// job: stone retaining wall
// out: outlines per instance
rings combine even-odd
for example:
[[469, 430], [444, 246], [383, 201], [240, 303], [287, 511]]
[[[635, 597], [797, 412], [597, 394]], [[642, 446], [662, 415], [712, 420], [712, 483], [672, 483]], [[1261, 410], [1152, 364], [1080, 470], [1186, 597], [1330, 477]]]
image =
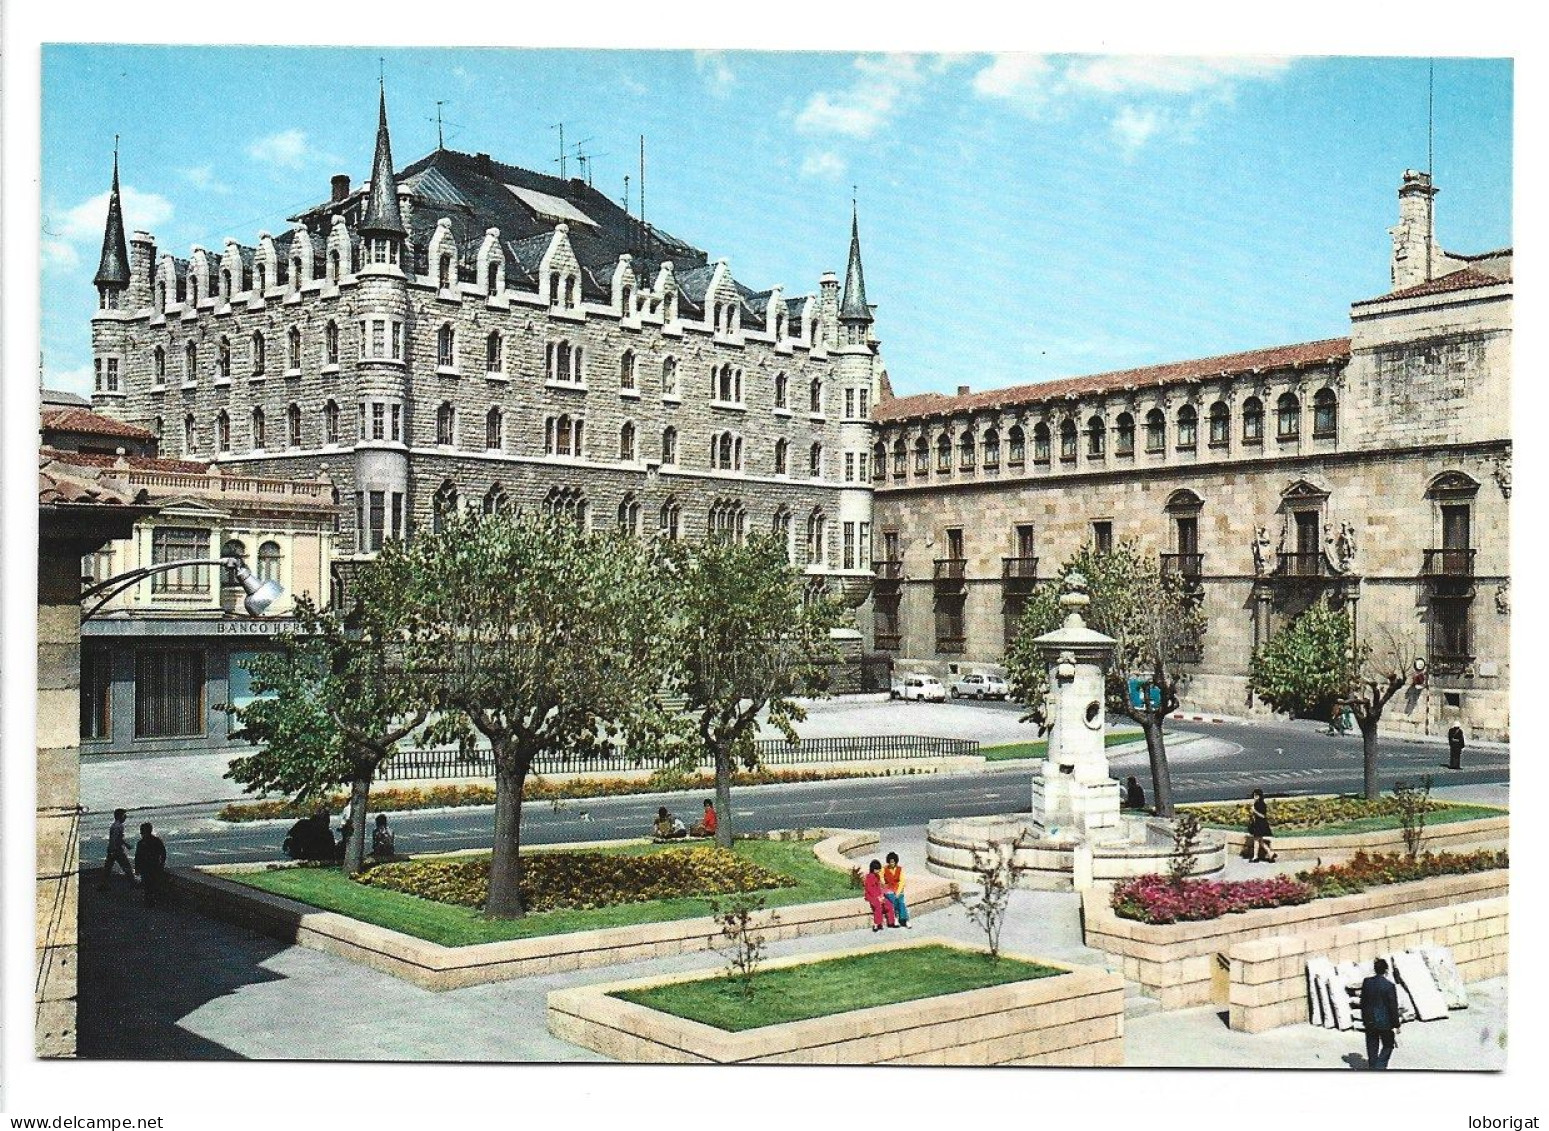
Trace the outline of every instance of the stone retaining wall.
[[[1353, 834], [1274, 837], [1272, 844], [1276, 856], [1290, 860], [1307, 860], [1350, 857], [1360, 850], [1369, 854], [1406, 852], [1401, 829], [1392, 829]], [[1489, 817], [1427, 826], [1420, 848], [1422, 852], [1455, 851], [1463, 847], [1498, 841], [1504, 846], [1509, 836], [1509, 816], [1503, 811], [1499, 817]], [[1211, 827], [1211, 832], [1224, 838], [1229, 852], [1240, 855], [1248, 839], [1242, 830], [1229, 831]]]
[[1377, 887], [1358, 894], [1311, 901], [1306, 904], [1251, 911], [1204, 921], [1157, 925], [1117, 917], [1109, 906], [1112, 885], [1100, 885], [1083, 893], [1084, 944], [1121, 958], [1125, 977], [1139, 984], [1145, 993], [1159, 1000], [1165, 1010], [1213, 1002], [1228, 1004], [1227, 954], [1233, 946], [1253, 940], [1292, 933], [1306, 932], [1506, 895], [1509, 871], [1502, 869]]
[[1232, 1029], [1253, 1033], [1308, 1020], [1306, 964], [1309, 957], [1328, 956], [1337, 960], [1367, 962], [1381, 955], [1425, 945], [1449, 947], [1465, 983], [1500, 976], [1507, 971], [1508, 899], [1500, 897], [1398, 915], [1353, 925], [1269, 937], [1234, 945], [1229, 952], [1229, 1024]]
[[[173, 871], [177, 888], [206, 913], [282, 940], [351, 959], [434, 991], [530, 976], [559, 973], [713, 949], [723, 943], [718, 926], [709, 916], [456, 947], [445, 946], [237, 883], [223, 876], [263, 867], [236, 865]], [[758, 913], [757, 921], [769, 941], [861, 929], [870, 925], [870, 912], [858, 889], [853, 898], [778, 907]], [[813, 851], [820, 862], [848, 873], [853, 864], [846, 854], [875, 847], [880, 841], [875, 831], [821, 830]], [[927, 913], [952, 904], [954, 885], [925, 875], [912, 875], [908, 886], [911, 914]]]
[[[1061, 975], [732, 1033], [609, 996], [617, 991], [705, 978], [701, 972], [552, 991], [548, 997], [548, 1027], [556, 1036], [623, 1061], [654, 1063], [737, 1063], [949, 1065], [1121, 1065], [1123, 1058], [1123, 983], [1117, 975], [1009, 953], [1005, 955], [1069, 971]], [[907, 939], [867, 947], [765, 963], [766, 970], [829, 958], [930, 944], [976, 950], [941, 938]]]

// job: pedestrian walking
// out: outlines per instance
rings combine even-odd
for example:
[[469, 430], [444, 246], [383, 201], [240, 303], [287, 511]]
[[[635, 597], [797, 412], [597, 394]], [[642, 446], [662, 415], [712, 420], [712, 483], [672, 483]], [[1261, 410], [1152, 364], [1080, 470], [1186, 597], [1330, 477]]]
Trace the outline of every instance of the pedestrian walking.
[[905, 896], [905, 880], [897, 852], [889, 852], [886, 857], [886, 863], [881, 872], [884, 896], [891, 905], [896, 917], [896, 926], [904, 928], [910, 928], [909, 913]]
[[892, 904], [886, 897], [882, 875], [882, 862], [874, 859], [870, 863], [868, 872], [863, 880], [863, 889], [864, 897], [871, 909], [873, 920], [873, 932], [881, 931], [885, 920], [888, 926], [896, 926], [896, 913]]
[[1455, 770], [1461, 769], [1461, 758], [1465, 743], [1465, 736], [1460, 724], [1455, 723], [1448, 731], [1448, 742], [1450, 755], [1449, 768]]
[[132, 883], [136, 882], [135, 870], [128, 853], [125, 838], [125, 824], [127, 813], [124, 808], [118, 808], [113, 811], [114, 820], [109, 828], [107, 853], [98, 890], [105, 890], [115, 864], [119, 866]]
[[1276, 862], [1277, 856], [1271, 852], [1270, 841], [1273, 834], [1268, 818], [1267, 804], [1262, 790], [1255, 788], [1252, 793], [1252, 800], [1249, 823], [1247, 833], [1249, 840], [1250, 854], [1249, 859], [1255, 862]]
[[1363, 980], [1360, 993], [1360, 1005], [1365, 1036], [1368, 1070], [1386, 1070], [1396, 1044], [1396, 1036], [1401, 1024], [1396, 985], [1387, 978], [1388, 964], [1384, 958], [1377, 958], [1374, 963], [1374, 974]]
[[147, 822], [140, 825], [140, 835], [135, 854], [135, 869], [140, 876], [147, 906], [154, 906], [157, 898], [165, 890], [167, 853], [163, 841], [154, 835], [152, 823]]

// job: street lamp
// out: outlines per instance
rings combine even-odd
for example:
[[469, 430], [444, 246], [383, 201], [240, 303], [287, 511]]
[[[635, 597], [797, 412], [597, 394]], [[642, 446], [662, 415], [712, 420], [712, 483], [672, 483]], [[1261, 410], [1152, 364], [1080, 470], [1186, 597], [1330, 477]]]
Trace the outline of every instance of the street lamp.
[[240, 559], [233, 557], [222, 558], [185, 560], [135, 569], [87, 587], [81, 592], [82, 599], [87, 600], [100, 594], [106, 594], [82, 616], [82, 621], [89, 620], [117, 595], [150, 576], [177, 569], [199, 566], [217, 566], [230, 570], [245, 592], [244, 607], [250, 616], [260, 617], [284, 595], [284, 589], [275, 579], [259, 580]]

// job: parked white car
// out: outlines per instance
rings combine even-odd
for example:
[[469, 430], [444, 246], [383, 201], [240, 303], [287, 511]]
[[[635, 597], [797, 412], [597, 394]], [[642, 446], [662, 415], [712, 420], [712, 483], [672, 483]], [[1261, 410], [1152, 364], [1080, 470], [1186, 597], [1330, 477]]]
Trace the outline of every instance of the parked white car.
[[946, 698], [946, 690], [942, 682], [933, 676], [910, 674], [894, 680], [892, 690], [892, 697], [906, 701], [924, 701], [943, 702]]
[[1008, 687], [1004, 679], [997, 675], [985, 673], [974, 673], [960, 677], [952, 683], [951, 692], [952, 698], [969, 697], [982, 700], [990, 698], [999, 699], [1007, 699]]

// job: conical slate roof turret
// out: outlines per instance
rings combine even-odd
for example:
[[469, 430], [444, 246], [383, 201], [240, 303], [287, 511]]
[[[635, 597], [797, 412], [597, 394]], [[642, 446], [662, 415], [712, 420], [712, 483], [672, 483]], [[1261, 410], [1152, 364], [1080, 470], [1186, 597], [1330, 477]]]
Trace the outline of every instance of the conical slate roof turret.
[[395, 234], [401, 237], [406, 235], [397, 199], [397, 188], [394, 176], [385, 102], [385, 88], [381, 88], [379, 95], [379, 121], [369, 194], [360, 228], [361, 233]]
[[94, 284], [99, 287], [125, 287], [129, 285], [131, 277], [121, 208], [118, 163], [117, 153], [115, 148], [112, 182], [101, 257]]
[[874, 321], [866, 298], [858, 229], [858, 212], [852, 207], [852, 235], [847, 272], [839, 314], [839, 320], [869, 323]]

